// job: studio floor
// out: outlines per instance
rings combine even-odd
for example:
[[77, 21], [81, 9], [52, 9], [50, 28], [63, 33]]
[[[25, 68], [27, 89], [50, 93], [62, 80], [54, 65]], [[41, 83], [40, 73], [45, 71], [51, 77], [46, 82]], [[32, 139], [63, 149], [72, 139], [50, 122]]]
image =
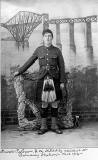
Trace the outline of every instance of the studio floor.
[[38, 136], [37, 131], [19, 131], [18, 126], [16, 125], [5, 126], [5, 128], [1, 133], [1, 147], [2, 149], [6, 149], [26, 148], [55, 148], [53, 147], [60, 148], [64, 148], [81, 147], [98, 147], [98, 121], [90, 122], [92, 121], [89, 121], [85, 122], [81, 122], [79, 127], [78, 128], [68, 129], [63, 130], [63, 134], [61, 134], [59, 135], [51, 131], [49, 131], [43, 135], [39, 135]]

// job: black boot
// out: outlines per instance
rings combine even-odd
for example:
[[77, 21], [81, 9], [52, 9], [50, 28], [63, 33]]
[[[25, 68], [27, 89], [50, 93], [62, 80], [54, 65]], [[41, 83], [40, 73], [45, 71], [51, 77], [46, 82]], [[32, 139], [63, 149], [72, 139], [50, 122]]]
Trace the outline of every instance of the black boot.
[[46, 122], [46, 118], [42, 118], [41, 123], [41, 127], [39, 131], [38, 130], [38, 134], [42, 135], [43, 134], [47, 132], [48, 131]]
[[57, 125], [56, 118], [57, 117], [52, 117], [51, 128], [52, 131], [58, 134], [62, 134], [63, 133], [62, 130], [59, 129]]

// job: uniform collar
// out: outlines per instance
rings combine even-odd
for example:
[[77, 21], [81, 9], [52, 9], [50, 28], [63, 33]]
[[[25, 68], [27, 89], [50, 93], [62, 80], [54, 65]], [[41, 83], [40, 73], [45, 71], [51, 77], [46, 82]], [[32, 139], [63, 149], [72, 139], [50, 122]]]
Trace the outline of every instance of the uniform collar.
[[46, 49], [50, 49], [53, 48], [53, 45], [52, 45], [48, 47], [44, 46]]

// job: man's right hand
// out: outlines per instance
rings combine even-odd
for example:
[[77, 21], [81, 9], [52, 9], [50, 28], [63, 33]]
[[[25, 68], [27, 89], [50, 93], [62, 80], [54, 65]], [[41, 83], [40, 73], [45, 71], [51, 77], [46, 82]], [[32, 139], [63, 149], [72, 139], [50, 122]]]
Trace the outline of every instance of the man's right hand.
[[14, 78], [16, 76], [18, 76], [19, 72], [17, 70], [14, 74]]

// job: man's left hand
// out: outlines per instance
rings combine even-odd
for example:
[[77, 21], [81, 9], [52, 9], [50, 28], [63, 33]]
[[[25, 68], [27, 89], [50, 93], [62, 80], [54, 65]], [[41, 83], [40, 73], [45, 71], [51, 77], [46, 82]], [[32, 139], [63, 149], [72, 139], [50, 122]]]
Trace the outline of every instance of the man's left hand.
[[61, 83], [60, 86], [61, 89], [65, 88], [64, 87], [64, 83]]

